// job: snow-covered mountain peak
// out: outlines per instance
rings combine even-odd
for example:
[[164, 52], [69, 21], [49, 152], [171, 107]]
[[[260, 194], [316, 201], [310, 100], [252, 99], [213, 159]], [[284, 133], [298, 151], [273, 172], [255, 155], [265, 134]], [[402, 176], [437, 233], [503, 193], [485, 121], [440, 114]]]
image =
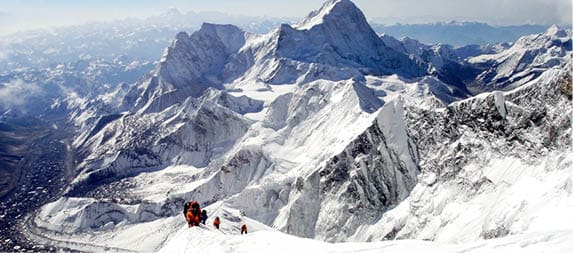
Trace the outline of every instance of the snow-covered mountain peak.
[[350, 0], [329, 0], [318, 10], [310, 13], [304, 20], [293, 26], [294, 29], [299, 30], [320, 30], [324, 33], [333, 33], [333, 35], [326, 34], [327, 37], [334, 37], [334, 31], [344, 35], [345, 39], [355, 42], [354, 34], [368, 43], [375, 40], [378, 36], [368, 23], [366, 18], [362, 11]]
[[187, 48], [191, 44], [203, 42], [210, 40], [223, 44], [228, 54], [237, 51], [245, 42], [245, 33], [239, 28], [233, 25], [226, 25], [207, 23], [203, 23], [200, 29], [191, 35], [185, 32], [179, 32], [176, 36], [172, 44], [168, 49], [172, 51], [194, 49], [192, 48]]
[[552, 45], [546, 45], [547, 40], [558, 40], [562, 42], [571, 41], [571, 30], [562, 29], [557, 25], [553, 25], [547, 29], [544, 33], [537, 35], [524, 36], [517, 41], [516, 44], [517, 45], [524, 42], [530, 42], [526, 44], [538, 45], [534, 43], [537, 42], [540, 46], [542, 45], [548, 47]]
[[124, 104], [130, 111], [157, 112], [182, 101], [188, 97], [200, 97], [206, 89], [211, 88], [222, 89], [223, 70], [231, 55], [237, 52], [245, 43], [245, 33], [237, 27], [232, 25], [220, 25], [204, 23], [200, 29], [189, 36], [186, 32], [179, 32], [172, 44], [165, 52], [159, 65], [149, 78], [132, 89], [125, 98]]
[[420, 77], [426, 74], [426, 68], [403, 53], [386, 46], [370, 26], [362, 12], [350, 0], [339, 0], [326, 2], [319, 11], [313, 13], [298, 26], [282, 25], [278, 30], [265, 36], [249, 36], [236, 26], [204, 23], [201, 29], [190, 35], [186, 33], [179, 33], [173, 43], [166, 51], [158, 68], [151, 79], [139, 86], [138, 91], [128, 94], [128, 99], [137, 100], [136, 106], [129, 106], [133, 103], [125, 103], [131, 111], [157, 112], [177, 103], [188, 96], [199, 97], [209, 87], [219, 89], [245, 75], [250, 76], [240, 80], [260, 79], [268, 83], [282, 84], [295, 82], [306, 83], [319, 79], [344, 80], [355, 76], [372, 74], [377, 75], [396, 74], [406, 77]]
[[162, 17], [180, 17], [180, 16], [184, 15], [179, 9], [175, 7], [171, 7], [161, 14]]
[[571, 30], [567, 30], [563, 29], [556, 25], [551, 25], [544, 33], [531, 35], [522, 37], [509, 49], [506, 51], [509, 52], [520, 50], [535, 51], [541, 49], [547, 50], [553, 47], [560, 47], [566, 50], [571, 51]]
[[557, 37], [565, 37], [567, 36], [567, 32], [563, 29], [557, 25], [555, 24], [548, 28], [544, 34]]
[[384, 75], [397, 73], [402, 76], [411, 77], [418, 77], [425, 74], [425, 69], [410, 59], [405, 55], [385, 45], [368, 23], [363, 13], [349, 0], [327, 1], [320, 10], [311, 13], [306, 19], [294, 26], [284, 25], [279, 29], [276, 51], [277, 56], [307, 63], [317, 63], [338, 68], [352, 68], [366, 74]]
[[298, 29], [302, 30], [306, 30], [310, 29], [315, 26], [322, 24], [331, 20], [333, 21], [337, 19], [345, 19], [340, 21], [344, 21], [349, 23], [357, 21], [362, 21], [366, 22], [365, 17], [357, 6], [349, 0], [330, 0], [325, 2], [319, 10], [311, 12], [306, 18], [295, 26]]
[[207, 36], [211, 36], [217, 38], [220, 42], [224, 44], [226, 49], [228, 50], [227, 53], [232, 53], [238, 50], [244, 45], [245, 41], [245, 32], [236, 26], [232, 25], [227, 25], [207, 23], [203, 23], [201, 29], [197, 32]]

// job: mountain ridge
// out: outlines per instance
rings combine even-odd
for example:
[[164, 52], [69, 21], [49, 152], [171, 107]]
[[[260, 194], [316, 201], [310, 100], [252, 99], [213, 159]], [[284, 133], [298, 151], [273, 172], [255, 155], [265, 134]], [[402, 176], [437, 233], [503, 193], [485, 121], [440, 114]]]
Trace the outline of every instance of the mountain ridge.
[[[554, 179], [570, 171], [569, 165], [570, 113], [562, 114], [563, 108], [571, 110], [570, 85], [570, 54], [557, 55], [558, 63], [541, 68], [542, 74], [522, 83], [508, 92], [496, 90], [475, 95], [460, 91], [471, 76], [457, 76], [453, 68], [474, 67], [449, 46], [426, 46], [414, 40], [399, 41], [388, 37], [379, 38], [364, 20], [363, 14], [349, 0], [328, 1], [322, 9], [308, 16], [308, 29], [300, 29], [286, 24], [265, 35], [248, 34], [234, 26], [206, 24], [194, 34], [179, 33], [159, 65], [143, 80], [117, 96], [124, 98], [112, 115], [94, 115], [75, 138], [71, 148], [78, 152], [78, 174], [64, 197], [45, 206], [32, 217], [37, 228], [62, 232], [48, 235], [55, 238], [84, 238], [94, 232], [93, 243], [118, 247], [122, 240], [107, 242], [106, 237], [130, 238], [123, 247], [132, 250], [146, 250], [138, 242], [147, 235], [133, 233], [145, 227], [163, 239], [144, 242], [146, 247], [161, 248], [184, 224], [180, 208], [186, 200], [195, 199], [213, 215], [221, 216], [224, 224], [236, 224], [252, 219], [285, 233], [332, 242], [363, 241], [404, 238], [445, 242], [468, 242], [516, 233], [535, 233], [550, 209], [519, 209], [519, 203], [542, 203], [545, 197], [535, 195], [530, 199], [510, 198], [512, 191], [524, 192], [527, 180], [536, 177], [536, 185], [547, 185], [542, 192], [559, 200], [571, 198], [557, 186], [569, 184], [567, 179]], [[480, 200], [495, 195], [500, 188], [499, 199], [508, 199], [509, 207], [498, 211]], [[459, 211], [458, 205], [470, 210], [486, 209], [494, 217], [466, 224], [476, 213]], [[344, 14], [342, 10], [350, 10], [347, 26], [338, 31], [335, 16]], [[529, 169], [520, 175], [518, 166], [509, 166], [507, 176], [500, 171], [511, 162]], [[364, 33], [349, 37], [349, 27], [359, 27]], [[555, 213], [570, 210], [554, 203]], [[537, 179], [550, 166], [550, 177]], [[531, 227], [521, 221], [534, 220]]]

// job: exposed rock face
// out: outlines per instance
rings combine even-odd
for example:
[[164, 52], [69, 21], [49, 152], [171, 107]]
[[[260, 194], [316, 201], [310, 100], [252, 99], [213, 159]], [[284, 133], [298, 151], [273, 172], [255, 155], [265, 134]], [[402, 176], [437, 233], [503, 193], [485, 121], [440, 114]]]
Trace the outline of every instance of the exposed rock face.
[[[357, 137], [341, 154], [335, 156], [327, 162], [324, 168], [319, 171], [320, 182], [319, 191], [322, 206], [339, 206], [339, 208], [321, 212], [317, 221], [316, 234], [320, 238], [333, 241], [342, 241], [357, 232], [357, 228], [362, 224], [375, 222], [379, 220], [386, 211], [404, 200], [417, 182], [417, 176], [419, 172], [417, 148], [407, 132], [396, 129], [389, 129], [386, 122], [394, 121], [393, 124], [404, 125], [403, 111], [397, 106], [403, 106], [399, 103], [395, 107], [390, 103], [383, 109], [377, 121], [362, 134]], [[341, 234], [339, 228], [344, 228]]]
[[[516, 197], [507, 192], [516, 192], [521, 187], [529, 188], [521, 183], [532, 177], [558, 177], [557, 181], [546, 181], [547, 186], [555, 184], [555, 189], [542, 190], [547, 197], [559, 193], [559, 185], [567, 182], [567, 177], [557, 176], [570, 170], [571, 159], [567, 156], [571, 141], [571, 97], [562, 90], [563, 84], [572, 79], [569, 70], [554, 70], [544, 73], [539, 80], [509, 93], [494, 92], [456, 103], [440, 110], [420, 110], [413, 107], [408, 108], [407, 124], [420, 156], [420, 181], [407, 200], [384, 216], [372, 229], [362, 232], [371, 236], [354, 235], [366, 241], [378, 237], [403, 239], [414, 238], [453, 242], [458, 242], [499, 237], [532, 229], [538, 218], [535, 214], [536, 210], [528, 207], [540, 201], [550, 203], [554, 200], [534, 197]], [[497, 203], [507, 209], [502, 209], [490, 200], [494, 195], [506, 202]], [[482, 216], [471, 222], [466, 221], [477, 212], [483, 212]], [[468, 208], [460, 213], [451, 213], [452, 208]], [[518, 201], [527, 206], [513, 207], [511, 203]], [[466, 231], [464, 236], [454, 236], [460, 230]], [[521, 220], [529, 220], [528, 224], [522, 224]], [[536, 182], [532, 185], [544, 184]]]

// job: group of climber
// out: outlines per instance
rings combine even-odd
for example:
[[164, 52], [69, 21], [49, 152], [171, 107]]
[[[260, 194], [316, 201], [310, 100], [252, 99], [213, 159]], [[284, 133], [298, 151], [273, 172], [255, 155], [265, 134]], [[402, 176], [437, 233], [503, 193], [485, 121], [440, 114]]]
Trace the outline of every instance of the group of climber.
[[[189, 227], [198, 226], [201, 222], [204, 226], [208, 217], [206, 210], [201, 210], [199, 203], [196, 201], [185, 202], [183, 213], [185, 217]], [[213, 225], [216, 229], [220, 228], [221, 221], [218, 216], [213, 220]], [[244, 223], [241, 228], [241, 234], [247, 234], [247, 227]]]
[[200, 222], [204, 224], [207, 218], [207, 214], [206, 210], [201, 211], [201, 209], [198, 202], [194, 201], [190, 201], [192, 202], [186, 202], [184, 206], [184, 210], [183, 213], [189, 226], [190, 227], [195, 226], [199, 226]]

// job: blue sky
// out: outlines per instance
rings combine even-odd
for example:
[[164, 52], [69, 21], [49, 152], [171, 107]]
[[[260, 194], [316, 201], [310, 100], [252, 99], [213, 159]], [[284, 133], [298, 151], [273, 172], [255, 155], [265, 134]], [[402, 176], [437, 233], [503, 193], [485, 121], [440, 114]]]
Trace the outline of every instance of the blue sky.
[[[0, 33], [5, 33], [10, 31], [56, 25], [66, 25], [84, 23], [90, 21], [110, 20], [126, 17], [144, 17], [161, 13], [171, 7], [175, 7], [183, 11], [216, 11], [254, 16], [302, 17], [311, 11], [320, 7], [325, 0], [171, 0], [2, 0], [0, 7]], [[571, 23], [572, 4], [570, 0], [353, 0], [360, 7], [369, 19], [374, 19], [386, 23], [396, 22], [409, 23], [431, 22], [456, 20], [461, 21], [478, 21], [501, 25], [514, 24], [558, 24], [567, 25]]]

